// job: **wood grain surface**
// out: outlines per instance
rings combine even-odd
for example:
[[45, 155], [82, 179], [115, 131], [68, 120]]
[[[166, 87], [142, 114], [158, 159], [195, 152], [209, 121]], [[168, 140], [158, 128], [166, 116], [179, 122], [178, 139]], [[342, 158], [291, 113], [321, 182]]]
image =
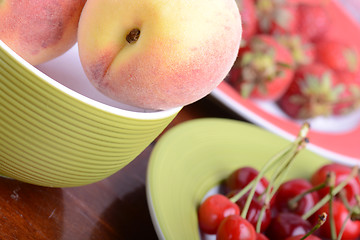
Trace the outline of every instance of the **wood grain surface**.
[[[157, 239], [149, 213], [146, 197], [146, 174], [148, 161], [153, 147], [156, 142], [161, 136], [148, 147], [130, 164], [110, 177], [102, 181], [85, 186], [72, 188], [49, 188], [37, 186], [6, 178], [0, 178], [0, 240], [20, 239], [49, 240], [86, 240], [90, 239], [109, 240]], [[163, 133], [175, 126], [183, 122], [198, 118], [213, 117], [241, 119], [224, 108], [211, 98], [207, 97], [193, 104], [184, 107]]]

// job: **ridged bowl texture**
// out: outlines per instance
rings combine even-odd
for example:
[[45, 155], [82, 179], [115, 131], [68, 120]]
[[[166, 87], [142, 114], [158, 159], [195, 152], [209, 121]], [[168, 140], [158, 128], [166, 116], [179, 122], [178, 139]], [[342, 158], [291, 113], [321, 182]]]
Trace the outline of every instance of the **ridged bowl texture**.
[[0, 175], [37, 185], [53, 187], [70, 187], [84, 185], [99, 181], [115, 173], [125, 166], [144, 150], [162, 131], [172, 120], [181, 108], [164, 111], [144, 112], [120, 109], [94, 100], [80, 94], [66, 87], [23, 60], [0, 41]]

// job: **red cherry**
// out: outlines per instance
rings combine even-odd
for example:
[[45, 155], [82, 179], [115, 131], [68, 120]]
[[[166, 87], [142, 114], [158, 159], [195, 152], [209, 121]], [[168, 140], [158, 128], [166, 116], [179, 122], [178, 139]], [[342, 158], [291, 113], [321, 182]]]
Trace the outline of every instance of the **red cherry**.
[[295, 197], [299, 195], [312, 188], [313, 188], [312, 184], [308, 180], [299, 178], [300, 179], [293, 179], [283, 183], [281, 185], [276, 193], [274, 205], [277, 212], [291, 212], [301, 216], [302, 215], [307, 212], [319, 201], [319, 197], [317, 192], [314, 192], [307, 194], [299, 200], [297, 201], [296, 205], [292, 206], [289, 205], [289, 201]]
[[[345, 206], [344, 205], [340, 200], [334, 200], [333, 203], [333, 217], [335, 225], [336, 233], [339, 233], [341, 228], [347, 217], [349, 213]], [[346, 223], [345, 229], [341, 239], [346, 239], [350, 240], [353, 239], [357, 239], [360, 235], [360, 221], [353, 221], [349, 219]], [[329, 203], [327, 203], [321, 208], [317, 211], [318, 214], [324, 212], [328, 213], [328, 218], [326, 222], [319, 229], [319, 235], [329, 238], [331, 237], [330, 224]]]
[[[256, 228], [257, 223], [260, 215], [261, 210], [264, 204], [263, 203], [261, 199], [259, 199], [259, 196], [256, 192], [251, 200], [251, 202], [247, 213], [246, 220], [247, 220]], [[261, 232], [265, 231], [271, 220], [271, 213], [270, 209], [267, 208], [264, 213], [261, 223], [261, 227], [260, 230]], [[245, 194], [244, 196], [239, 199], [236, 203], [239, 207], [241, 209], [243, 209], [246, 203], [249, 194]], [[234, 196], [238, 191], [233, 191], [227, 196], [230, 198]]]
[[[335, 174], [335, 185], [337, 185], [342, 181], [346, 179], [350, 174], [352, 170], [350, 167], [336, 163], [332, 163], [325, 165], [320, 168], [312, 175], [311, 182], [314, 186], [323, 183], [326, 179], [327, 176], [329, 172], [334, 172]], [[356, 204], [356, 201], [355, 196], [360, 194], [360, 181], [359, 177], [354, 177], [356, 178], [351, 179], [348, 184], [344, 187], [348, 201], [349, 201], [350, 205], [352, 205]], [[321, 199], [324, 196], [329, 193], [329, 187], [324, 187], [326, 188], [320, 189], [318, 192]]]
[[[258, 176], [259, 172], [255, 168], [249, 167], [243, 167], [236, 170], [228, 177], [226, 181], [226, 185], [228, 189], [228, 191], [236, 190], [240, 190], [246, 186], [253, 180]], [[257, 185], [256, 187], [256, 191], [254, 191], [258, 194], [263, 194], [268, 185], [268, 181], [264, 176]]]
[[264, 234], [260, 233], [256, 233], [256, 240], [269, 240]]
[[277, 215], [272, 219], [270, 224], [267, 229], [266, 234], [269, 238], [269, 239], [276, 240], [283, 240], [289, 237], [296, 236], [296, 235], [305, 234], [311, 230], [312, 228], [311, 224], [307, 221], [302, 219], [301, 216], [292, 213], [288, 213], [286, 212], [284, 213], [280, 213]]
[[221, 222], [216, 237], [217, 240], [256, 240], [256, 232], [254, 228], [249, 222], [238, 215], [232, 215], [227, 217]]
[[[286, 238], [286, 240], [298, 240], [302, 239], [305, 235], [303, 234], [301, 235], [294, 236], [292, 237]], [[306, 240], [321, 240], [321, 239], [313, 235], [310, 235], [306, 237]]]
[[234, 203], [229, 200], [226, 196], [220, 194], [216, 194], [207, 198], [200, 206], [198, 212], [198, 216], [199, 226], [201, 230], [205, 233], [210, 234], [215, 234], [222, 220], [226, 217], [232, 215], [239, 215], [240, 211], [239, 207]]

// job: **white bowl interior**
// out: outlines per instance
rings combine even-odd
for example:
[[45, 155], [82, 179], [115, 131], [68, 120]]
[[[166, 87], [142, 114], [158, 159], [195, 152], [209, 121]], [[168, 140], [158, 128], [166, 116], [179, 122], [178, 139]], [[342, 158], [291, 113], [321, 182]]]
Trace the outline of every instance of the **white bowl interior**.
[[86, 103], [102, 110], [110, 112], [115, 114], [132, 118], [143, 119], [158, 119], [170, 116], [176, 114], [182, 107], [174, 108], [162, 111], [149, 110], [135, 107], [116, 101], [104, 95], [93, 86], [87, 78], [83, 70], [78, 53], [78, 47], [76, 43], [72, 48], [62, 55], [45, 63], [35, 66], [33, 66], [20, 57], [0, 40], [0, 47], [12, 55], [18, 62], [49, 83], [62, 91]]
[[82, 95], [107, 105], [126, 110], [138, 112], [145, 112], [143, 111], [151, 112], [150, 110], [146, 110], [139, 108], [134, 107], [118, 102], [104, 95], [93, 86], [87, 78], [82, 68], [78, 53], [78, 48], [76, 43], [72, 48], [62, 55], [54, 59], [42, 64], [35, 66], [39, 70], [58, 82], [65, 86]]
[[[360, 121], [360, 108], [348, 114], [340, 116], [331, 116], [327, 117], [325, 116], [321, 116], [307, 120], [311, 125], [312, 129], [320, 132], [331, 133], [344, 133], [353, 130], [357, 128]], [[293, 121], [290, 117], [285, 114], [278, 106], [275, 102], [261, 101], [254, 101], [263, 111], [271, 113], [273, 115]], [[300, 124], [304, 122], [304, 120], [294, 120]]]

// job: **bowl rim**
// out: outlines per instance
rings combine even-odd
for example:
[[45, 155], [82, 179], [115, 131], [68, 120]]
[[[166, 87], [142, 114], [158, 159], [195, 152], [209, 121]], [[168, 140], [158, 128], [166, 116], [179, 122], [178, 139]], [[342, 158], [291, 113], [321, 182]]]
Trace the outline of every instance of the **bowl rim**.
[[[146, 196], [151, 219], [159, 239], [214, 239], [210, 236], [204, 237], [194, 222], [197, 224], [197, 208], [199, 203], [211, 192], [215, 190], [230, 173], [240, 167], [247, 166], [261, 169], [267, 160], [293, 142], [294, 138], [289, 140], [256, 125], [244, 121], [209, 117], [211, 118], [194, 119], [177, 125], [165, 133], [154, 146], [149, 159], [146, 178]], [[302, 176], [309, 178], [316, 168], [332, 161], [313, 152], [306, 148], [297, 156], [298, 160], [294, 161], [283, 181]], [[188, 230], [186, 235], [179, 235], [180, 230], [184, 233], [184, 226]], [[177, 219], [183, 222], [182, 226], [176, 223]], [[265, 175], [271, 177], [272, 170]], [[194, 228], [188, 229], [189, 224]], [[197, 235], [192, 235], [195, 231]]]
[[137, 119], [144, 120], [153, 120], [166, 118], [176, 114], [184, 107], [181, 106], [165, 110], [161, 110], [155, 111], [143, 109], [143, 112], [139, 111], [135, 111], [127, 110], [111, 106], [100, 102], [85, 96], [63, 85], [54, 79], [48, 76], [34, 66], [29, 63], [16, 53], [0, 39], [0, 50], [4, 51], [10, 55], [17, 63], [25, 68], [34, 74], [45, 82], [59, 90], [63, 93], [69, 95], [74, 98], [80, 101], [97, 109], [120, 116], [124, 117]]

